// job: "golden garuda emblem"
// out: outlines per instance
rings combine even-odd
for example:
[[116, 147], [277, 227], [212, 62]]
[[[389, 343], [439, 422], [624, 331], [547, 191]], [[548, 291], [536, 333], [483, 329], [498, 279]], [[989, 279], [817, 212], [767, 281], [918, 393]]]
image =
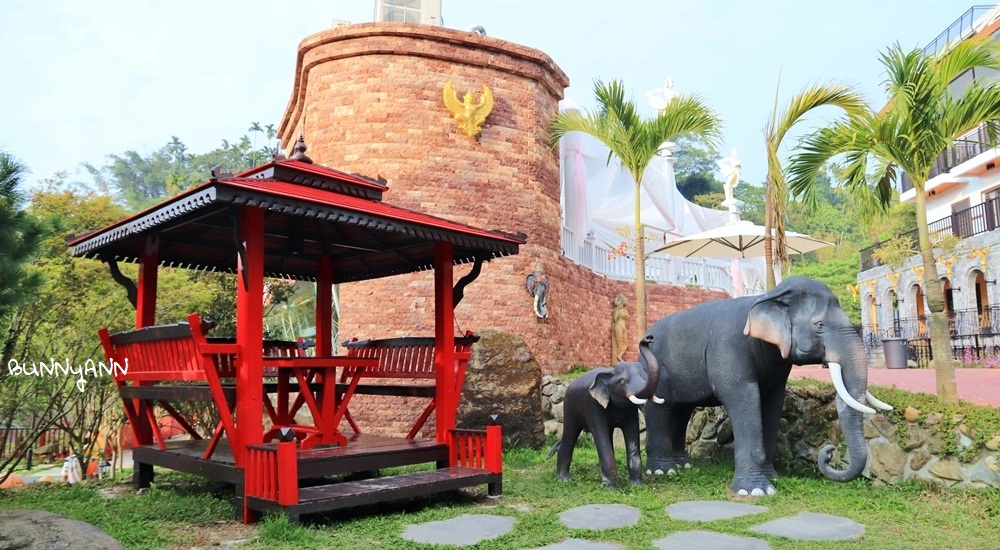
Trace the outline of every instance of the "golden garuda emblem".
[[494, 101], [490, 89], [484, 84], [478, 101], [474, 101], [472, 92], [466, 92], [461, 101], [458, 97], [458, 93], [453, 89], [451, 79], [444, 85], [444, 102], [447, 108], [457, 122], [461, 130], [470, 137], [475, 137], [481, 130], [482, 126], [492, 110]]

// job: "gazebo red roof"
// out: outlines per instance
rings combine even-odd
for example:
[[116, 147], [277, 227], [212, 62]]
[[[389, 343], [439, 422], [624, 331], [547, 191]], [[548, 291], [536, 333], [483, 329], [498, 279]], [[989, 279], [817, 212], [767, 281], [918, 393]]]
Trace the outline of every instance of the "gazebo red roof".
[[169, 266], [235, 272], [237, 251], [236, 210], [243, 204], [266, 210], [264, 275], [302, 280], [315, 280], [318, 256], [329, 253], [334, 268], [333, 283], [357, 281], [423, 270], [432, 268], [435, 241], [452, 243], [455, 264], [516, 254], [525, 236], [478, 228], [387, 204], [381, 201], [386, 185], [382, 182], [298, 160], [277, 160], [233, 176], [219, 176], [108, 227], [68, 240], [73, 255], [111, 261], [138, 261], [148, 236], [158, 235], [160, 264]]

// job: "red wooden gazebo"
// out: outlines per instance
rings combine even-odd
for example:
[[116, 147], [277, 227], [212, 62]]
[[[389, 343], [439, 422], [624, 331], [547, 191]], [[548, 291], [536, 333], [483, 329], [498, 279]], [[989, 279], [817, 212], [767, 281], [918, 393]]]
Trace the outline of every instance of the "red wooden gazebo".
[[[110, 226], [68, 241], [74, 255], [106, 261], [114, 278], [126, 288], [136, 308], [135, 332], [101, 335], [109, 361], [128, 362], [128, 371], [115, 379], [135, 434], [135, 483], [140, 487], [151, 481], [153, 464], [236, 483], [245, 521], [252, 521], [256, 511], [281, 510], [292, 516], [484, 483], [499, 492], [501, 471], [499, 425], [478, 433], [455, 429], [455, 418], [468, 348], [456, 344], [452, 309], [461, 292], [453, 287], [453, 267], [516, 254], [525, 237], [481, 229], [385, 204], [385, 183], [312, 164], [301, 138], [292, 155], [235, 175], [214, 174], [209, 181]], [[332, 338], [332, 285], [427, 270], [433, 270], [435, 326], [432, 345], [436, 438], [428, 441], [341, 433], [338, 428], [357, 383], [386, 369], [386, 357], [361, 353], [335, 356]], [[196, 314], [185, 323], [159, 326], [155, 317], [158, 266], [171, 266], [236, 273], [236, 337], [225, 342], [206, 337]], [[274, 346], [263, 340], [264, 287], [266, 276], [317, 282], [315, 350], [309, 357], [294, 345]], [[434, 462], [438, 468], [392, 483], [344, 482], [300, 489], [301, 480], [422, 462]], [[170, 403], [187, 400], [211, 401], [222, 419], [211, 437], [197, 432]], [[156, 427], [155, 407], [179, 419], [192, 437], [184, 441], [165, 440]], [[138, 262], [139, 278], [134, 284], [118, 271], [118, 262]], [[295, 411], [305, 405], [313, 414], [313, 426], [295, 422]], [[265, 432], [264, 419], [269, 417], [273, 427]]]

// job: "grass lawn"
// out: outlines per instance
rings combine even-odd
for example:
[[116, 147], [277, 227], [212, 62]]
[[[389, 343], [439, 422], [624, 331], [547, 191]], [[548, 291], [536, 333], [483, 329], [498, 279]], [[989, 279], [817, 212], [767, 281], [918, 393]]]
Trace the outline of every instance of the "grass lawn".
[[[628, 486], [622, 453], [619, 449], [619, 484], [625, 487], [613, 493], [600, 487], [597, 459], [591, 440], [583, 436], [575, 454], [570, 483], [554, 481], [555, 459], [546, 460], [544, 450], [514, 449], [505, 453], [504, 496], [497, 501], [486, 499], [482, 491], [351, 511], [329, 518], [313, 518], [301, 525], [290, 524], [282, 518], [269, 518], [255, 526], [243, 526], [232, 520], [231, 488], [183, 474], [161, 472], [152, 491], [135, 495], [126, 483], [96, 483], [73, 486], [35, 486], [24, 489], [0, 491], [0, 508], [42, 508], [99, 526], [130, 549], [186, 549], [216, 545], [248, 549], [279, 548], [435, 548], [404, 542], [398, 536], [408, 524], [452, 518], [462, 514], [503, 514], [517, 519], [512, 533], [468, 548], [483, 549], [533, 548], [572, 538], [616, 542], [632, 549], [649, 549], [652, 541], [677, 531], [703, 529], [736, 535], [764, 538], [774, 549], [847, 548], [911, 549], [916, 548], [953, 549], [994, 548], [1000, 540], [1000, 490], [932, 490], [920, 485], [876, 486], [865, 480], [843, 483], [791, 476], [778, 478], [778, 495], [742, 501], [769, 507], [768, 513], [699, 525], [669, 518], [665, 507], [683, 500], [727, 500], [732, 464], [696, 463], [696, 468], [676, 477], [651, 479], [641, 487]], [[865, 535], [857, 542], [805, 542], [755, 534], [748, 527], [804, 511], [844, 516], [866, 525]], [[642, 516], [637, 526], [598, 532], [563, 527], [557, 514], [576, 505], [620, 502], [641, 509]]]

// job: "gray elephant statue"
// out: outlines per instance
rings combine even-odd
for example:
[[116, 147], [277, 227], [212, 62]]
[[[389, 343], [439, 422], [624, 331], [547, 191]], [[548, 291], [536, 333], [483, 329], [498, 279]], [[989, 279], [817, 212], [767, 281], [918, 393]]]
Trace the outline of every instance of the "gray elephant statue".
[[620, 362], [613, 368], [601, 367], [593, 369], [573, 381], [567, 388], [563, 402], [564, 410], [563, 434], [561, 438], [548, 453], [549, 458], [558, 450], [556, 480], [569, 481], [569, 470], [575, 446], [581, 431], [588, 430], [593, 436], [598, 454], [603, 484], [610, 489], [615, 489], [617, 470], [612, 438], [614, 428], [619, 428], [622, 432], [625, 442], [630, 481], [634, 484], [642, 484], [642, 464], [640, 456], [638, 410], [652, 395], [658, 383], [660, 371], [655, 357], [649, 349], [654, 338], [647, 336], [639, 345], [640, 353], [645, 359], [645, 366], [638, 362]]
[[646, 333], [656, 339], [650, 347], [661, 372], [655, 395], [664, 404], [645, 406], [647, 458], [647, 474], [674, 474], [681, 468], [690, 468], [690, 459], [685, 449], [686, 428], [694, 407], [723, 405], [731, 420], [735, 443], [735, 474], [730, 487], [732, 494], [759, 496], [774, 493], [776, 443], [788, 376], [793, 365], [826, 364], [836, 389], [839, 420], [849, 453], [849, 465], [842, 471], [830, 466], [834, 445], [826, 445], [818, 454], [818, 468], [828, 478], [845, 482], [860, 476], [868, 460], [863, 431], [863, 413], [875, 414], [873, 407], [891, 411], [891, 407], [867, 393], [867, 357], [860, 337], [828, 286], [811, 278], [792, 276], [764, 295], [707, 302], [658, 320]]

